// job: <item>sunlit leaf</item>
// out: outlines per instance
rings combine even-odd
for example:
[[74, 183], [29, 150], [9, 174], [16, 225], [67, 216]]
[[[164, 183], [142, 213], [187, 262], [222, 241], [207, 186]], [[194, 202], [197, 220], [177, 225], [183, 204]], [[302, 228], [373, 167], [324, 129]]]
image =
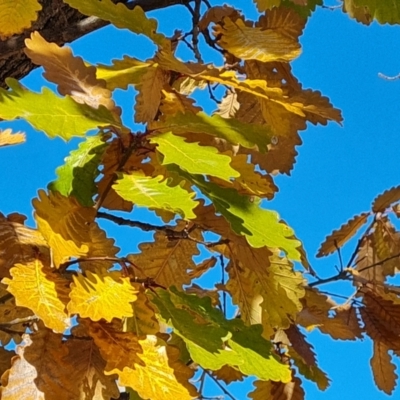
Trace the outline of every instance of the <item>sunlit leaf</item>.
[[396, 1], [386, 0], [382, 0], [378, 1], [374, 0], [344, 0], [343, 8], [348, 13], [350, 17], [355, 18], [359, 22], [369, 25], [374, 19], [381, 24], [400, 24], [400, 9]]
[[392, 204], [400, 200], [400, 186], [395, 186], [397, 187], [392, 187], [392, 188], [379, 195], [375, 198], [373, 202], [372, 207], [373, 212], [377, 213], [378, 212], [384, 212], [386, 208], [387, 208]]
[[375, 382], [379, 389], [383, 391], [388, 395], [392, 394], [395, 387], [398, 376], [395, 372], [396, 366], [393, 364], [391, 355], [389, 353], [390, 349], [384, 344], [378, 341], [374, 341], [374, 352], [373, 356], [370, 361], [373, 374]]
[[25, 134], [21, 132], [17, 132], [13, 133], [11, 129], [5, 129], [4, 131], [0, 131], [0, 147], [2, 147], [24, 143], [26, 139]]
[[301, 380], [297, 377], [293, 376], [291, 382], [286, 383], [269, 381], [255, 381], [253, 385], [257, 388], [253, 392], [249, 393], [249, 397], [254, 400], [262, 400], [266, 399], [275, 400], [305, 400], [305, 393], [301, 385]]

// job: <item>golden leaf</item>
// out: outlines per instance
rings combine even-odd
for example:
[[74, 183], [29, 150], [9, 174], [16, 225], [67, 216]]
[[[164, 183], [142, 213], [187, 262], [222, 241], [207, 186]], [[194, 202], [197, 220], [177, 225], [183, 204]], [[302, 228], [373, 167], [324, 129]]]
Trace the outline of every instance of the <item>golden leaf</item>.
[[59, 193], [49, 193], [48, 195], [41, 189], [38, 194], [39, 198], [33, 200], [33, 204], [36, 210], [35, 217], [39, 230], [48, 242], [52, 249], [53, 260], [56, 267], [73, 257], [88, 256], [93, 255], [114, 257], [119, 250], [114, 244], [113, 239], [107, 239], [102, 231], [94, 220], [96, 213], [94, 208], [81, 206], [77, 200], [72, 197], [68, 198], [63, 196]]
[[45, 70], [44, 77], [49, 81], [57, 84], [59, 93], [64, 96], [69, 95], [78, 103], [82, 104], [84, 103], [94, 108], [98, 108], [101, 104], [110, 110], [117, 111], [115, 104], [111, 97], [111, 91], [107, 89], [105, 81], [96, 78], [96, 69], [92, 66], [86, 66], [81, 57], [75, 57], [69, 47], [60, 47], [56, 44], [47, 42], [38, 32], [33, 32], [30, 39], [25, 40], [26, 47], [25, 52], [34, 64], [42, 66]]
[[[154, 279], [156, 283], [165, 287], [175, 286], [179, 288], [190, 283], [192, 279], [188, 273], [188, 270], [196, 270], [196, 265], [193, 261], [192, 257], [200, 254], [197, 245], [194, 241], [182, 239], [170, 239], [162, 232], [156, 232], [154, 236], [155, 241], [148, 243], [141, 243], [139, 247], [141, 251], [139, 254], [131, 254], [127, 258], [141, 269], [137, 272], [137, 276], [141, 278], [149, 278]], [[198, 229], [190, 233], [196, 239], [201, 240], [202, 237]], [[185, 223], [182, 220], [174, 230], [178, 232], [184, 228]]]
[[21, 33], [27, 28], [31, 27], [32, 22], [37, 20], [37, 14], [42, 8], [41, 4], [36, 0], [15, 0], [13, 1], [4, 1], [0, 2], [0, 12], [1, 18], [0, 39], [3, 40], [13, 35]]
[[226, 5], [221, 6], [215, 6], [208, 9], [203, 16], [199, 22], [198, 26], [201, 31], [207, 29], [210, 23], [220, 23], [224, 17], [229, 17], [234, 20], [240, 17], [240, 13], [235, 9]]
[[138, 341], [143, 349], [143, 353], [139, 355], [143, 363], [124, 368], [122, 373], [118, 368], [108, 372], [119, 374], [119, 385], [128, 386], [136, 390], [142, 398], [154, 400], [189, 400], [197, 397], [197, 391], [195, 387], [188, 382], [195, 372], [179, 360], [179, 350], [175, 347], [166, 345], [164, 341], [153, 335], [148, 335], [146, 339]]
[[174, 115], [177, 113], [183, 113], [190, 112], [195, 114], [203, 110], [199, 107], [194, 105], [194, 100], [180, 93], [164, 89], [162, 92], [162, 98], [161, 103], [159, 108], [161, 113], [164, 115]]
[[47, 327], [57, 332], [64, 332], [70, 325], [70, 320], [65, 310], [68, 299], [68, 290], [69, 282], [58, 275], [53, 273], [50, 269], [44, 266], [41, 261], [37, 260], [24, 264], [16, 264], [10, 271], [12, 279], [4, 278], [2, 282], [8, 285], [8, 291], [14, 295], [17, 305], [29, 308], [42, 320]]
[[396, 366], [392, 362], [392, 358], [389, 353], [389, 348], [383, 343], [378, 341], [374, 341], [374, 352], [373, 356], [370, 361], [375, 383], [379, 389], [390, 395], [395, 387], [398, 376], [395, 372]]
[[[246, 60], [258, 60], [263, 62], [280, 61], [290, 61], [298, 57], [301, 53], [301, 49], [297, 39], [286, 33], [290, 31], [288, 27], [278, 25], [279, 29], [267, 28], [268, 20], [261, 17], [256, 27], [250, 27], [246, 26], [243, 20], [239, 19], [232, 21], [229, 17], [225, 17], [222, 24], [214, 26], [214, 35], [219, 38], [217, 42], [221, 47], [237, 57]], [[293, 24], [289, 24], [291, 30], [295, 24], [300, 34], [304, 26], [304, 20], [299, 17], [295, 12], [291, 12], [290, 19]], [[278, 23], [289, 18], [282, 18]], [[281, 33], [285, 32], [285, 36]]]
[[63, 344], [68, 349], [68, 353], [63, 358], [63, 362], [71, 366], [72, 372], [69, 379], [73, 384], [71, 388], [74, 393], [74, 399], [79, 400], [88, 400], [86, 399], [100, 400], [114, 398], [118, 398], [120, 394], [116, 381], [115, 376], [109, 376], [104, 374], [106, 363], [101, 356], [99, 350], [92, 340], [82, 340], [82, 338], [70, 339]]
[[360, 228], [366, 223], [369, 213], [363, 213], [354, 217], [345, 224], [342, 225], [338, 230], [334, 230], [325, 240], [321, 245], [317, 253], [317, 257], [321, 257], [326, 256], [332, 253], [342, 246], [355, 235]]
[[49, 260], [49, 251], [47, 243], [39, 231], [27, 227], [23, 225], [23, 220], [19, 221], [11, 219], [11, 215], [6, 218], [3, 214], [0, 213], [0, 278], [5, 277], [10, 277], [9, 270], [15, 263], [24, 263], [35, 260], [39, 251], [42, 258]]
[[20, 132], [13, 133], [11, 129], [5, 129], [4, 131], [0, 131], [0, 147], [4, 147], [6, 146], [19, 144], [25, 142], [26, 138], [24, 133]]
[[133, 313], [131, 303], [137, 299], [136, 295], [137, 291], [131, 285], [129, 278], [123, 277], [120, 271], [107, 272], [106, 269], [99, 269], [94, 272], [87, 271], [85, 276], [81, 274], [73, 275], [74, 283], [71, 284], [71, 290], [69, 296], [71, 300], [68, 304], [68, 311], [72, 314], [78, 314], [84, 318], [89, 318], [94, 321], [104, 319], [109, 322], [114, 318], [132, 317]]
[[103, 359], [106, 360], [107, 364], [105, 368], [107, 375], [114, 373], [116, 369], [122, 371], [126, 366], [141, 365], [144, 363], [143, 362], [139, 355], [143, 351], [136, 334], [129, 332], [122, 332], [117, 330], [115, 326], [101, 322], [92, 322], [88, 320], [84, 320], [83, 323], [98, 348]]
[[301, 385], [301, 380], [297, 377], [293, 376], [292, 381], [287, 383], [268, 381], [255, 381], [254, 384], [256, 388], [253, 392], [249, 393], [249, 397], [255, 400], [302, 400], [305, 398], [305, 393]]
[[136, 98], [135, 111], [135, 122], [140, 123], [147, 123], [153, 121], [159, 109], [161, 98], [161, 91], [169, 79], [167, 72], [156, 64], [153, 64], [147, 69], [146, 73], [142, 76], [140, 84], [135, 87], [139, 92]]
[[136, 295], [138, 299], [132, 304], [133, 316], [125, 319], [124, 324], [124, 332], [134, 332], [137, 336], [141, 338], [146, 335], [157, 334], [160, 330], [159, 324], [156, 318], [154, 310], [151, 305], [144, 291], [143, 285], [135, 283], [134, 282], [133, 286], [137, 291]]

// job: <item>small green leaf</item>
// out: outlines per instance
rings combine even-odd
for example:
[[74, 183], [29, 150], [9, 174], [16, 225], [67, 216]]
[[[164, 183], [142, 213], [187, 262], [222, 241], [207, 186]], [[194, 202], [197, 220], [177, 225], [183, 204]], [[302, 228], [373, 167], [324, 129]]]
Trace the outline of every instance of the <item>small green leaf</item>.
[[110, 0], [104, 0], [100, 1], [96, 0], [64, 0], [64, 2], [77, 9], [83, 14], [89, 16], [96, 16], [103, 20], [111, 22], [112, 24], [121, 29], [125, 28], [137, 34], [144, 34], [157, 44], [162, 45], [165, 39], [165, 36], [156, 32], [157, 28], [157, 21], [154, 19], [148, 19], [142, 8], [140, 6], [136, 6], [131, 10], [121, 3], [115, 4]]
[[189, 143], [185, 141], [185, 138], [177, 136], [169, 132], [151, 138], [151, 142], [158, 145], [157, 150], [164, 155], [162, 165], [176, 164], [185, 171], [195, 174], [203, 174], [217, 177], [229, 182], [231, 178], [240, 176], [240, 174], [230, 166], [231, 158], [225, 155], [219, 154], [215, 147], [207, 146], [202, 146], [197, 143]]
[[87, 131], [102, 126], [113, 125], [122, 128], [120, 118], [103, 106], [96, 109], [84, 104], [78, 104], [73, 99], [68, 96], [61, 98], [45, 87], [42, 93], [38, 93], [32, 92], [26, 89], [16, 80], [10, 78], [5, 81], [11, 90], [0, 89], [0, 118], [7, 120], [11, 120], [22, 118], [28, 122], [35, 128], [44, 132], [51, 138], [58, 136], [68, 141], [72, 136], [84, 136]]
[[196, 217], [193, 210], [199, 203], [193, 199], [196, 193], [189, 193], [179, 185], [173, 187], [169, 186], [167, 180], [163, 181], [164, 177], [160, 176], [154, 177], [148, 177], [139, 172], [134, 172], [131, 174], [121, 174], [121, 178], [113, 186], [116, 192], [124, 199], [133, 202], [136, 206], [149, 208], [153, 210], [156, 209], [166, 210], [181, 215], [182, 218], [188, 219], [192, 219]]
[[180, 292], [173, 287], [169, 290], [157, 289], [157, 295], [151, 295], [153, 304], [158, 308], [160, 316], [165, 323], [174, 329], [175, 333], [185, 341], [192, 359], [206, 369], [217, 370], [226, 365], [238, 368], [243, 374], [255, 376], [260, 379], [287, 382], [291, 381], [291, 372], [288, 366], [280, 363], [273, 352], [272, 344], [262, 337], [262, 325], [245, 326], [241, 319], [226, 320], [220, 311], [212, 307], [210, 298], [200, 298], [195, 295], [190, 295]]
[[87, 138], [84, 142], [80, 143], [78, 149], [71, 151], [70, 155], [65, 158], [65, 164], [56, 169], [58, 179], [49, 184], [49, 189], [53, 191], [57, 191], [66, 197], [70, 195], [74, 196], [83, 206], [89, 207], [94, 204], [92, 198], [97, 192], [97, 188], [94, 182], [99, 173], [98, 166], [101, 160], [103, 154], [108, 144], [104, 142], [103, 136], [92, 136]]
[[196, 114], [188, 113], [178, 113], [173, 116], [167, 117], [165, 121], [155, 122], [151, 124], [150, 129], [162, 132], [171, 132], [175, 134], [184, 134], [188, 132], [197, 133], [203, 133], [224, 139], [233, 144], [238, 144], [250, 149], [257, 145], [260, 152], [267, 152], [267, 146], [270, 142], [272, 135], [271, 131], [265, 126], [253, 124], [247, 124], [234, 119], [227, 119], [223, 118], [218, 115], [209, 116], [202, 112]]

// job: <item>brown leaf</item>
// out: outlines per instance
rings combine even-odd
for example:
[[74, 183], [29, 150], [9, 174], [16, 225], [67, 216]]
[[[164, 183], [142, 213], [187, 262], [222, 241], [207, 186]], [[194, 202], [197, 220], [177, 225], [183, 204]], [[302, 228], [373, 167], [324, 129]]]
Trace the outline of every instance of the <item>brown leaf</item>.
[[375, 384], [377, 385], [379, 389], [390, 395], [395, 387], [398, 376], [395, 372], [396, 366], [392, 362], [389, 352], [390, 349], [383, 343], [378, 341], [374, 341], [374, 353], [372, 358], [370, 362], [374, 377]]
[[372, 206], [372, 211], [376, 213], [379, 212], [383, 212], [392, 204], [400, 200], [400, 184], [399, 186], [393, 187], [392, 188], [377, 196], [374, 200]]
[[289, 340], [291, 345], [296, 351], [304, 360], [306, 364], [312, 366], [316, 366], [316, 359], [315, 354], [313, 350], [313, 346], [308, 343], [305, 339], [305, 337], [297, 326], [293, 324], [289, 328], [285, 330], [286, 335]]
[[212, 374], [215, 378], [219, 380], [223, 380], [227, 385], [233, 382], [242, 381], [246, 377], [240, 371], [230, 366], [226, 365], [225, 365], [220, 369], [212, 372]]
[[249, 393], [249, 397], [255, 400], [263, 400], [267, 399], [272, 400], [304, 400], [305, 396], [305, 392], [301, 386], [301, 381], [297, 376], [293, 376], [291, 382], [287, 383], [268, 381], [255, 381], [254, 384], [256, 388], [253, 392]]
[[321, 245], [317, 253], [317, 257], [321, 257], [326, 256], [332, 253], [342, 246], [355, 235], [360, 228], [366, 223], [369, 213], [363, 213], [354, 217], [345, 224], [341, 226], [338, 230], [334, 230], [325, 240]]
[[[2, 376], [5, 372], [11, 368], [11, 364], [12, 358], [17, 354], [13, 351], [10, 351], [5, 349], [2, 347], [0, 347], [0, 376]], [[3, 341], [2, 344], [4, 345]]]
[[31, 34], [31, 38], [25, 40], [26, 47], [25, 52], [34, 64], [41, 65], [45, 69], [44, 76], [48, 81], [57, 83], [59, 93], [63, 95], [69, 95], [78, 103], [84, 103], [94, 108], [99, 108], [100, 104], [111, 110], [120, 113], [111, 97], [111, 91], [106, 88], [106, 82], [96, 78], [96, 68], [92, 66], [86, 66], [82, 58], [73, 56], [71, 49], [65, 46], [61, 47], [54, 43], [49, 43], [36, 31]]
[[30, 309], [24, 307], [20, 307], [15, 305], [15, 300], [16, 299], [12, 298], [4, 304], [0, 304], [0, 324], [4, 324], [7, 329], [7, 323], [13, 322], [12, 329], [8, 330], [6, 329], [0, 330], [0, 341], [3, 346], [7, 345], [11, 340], [18, 344], [22, 341], [22, 335], [26, 332], [27, 328], [27, 323], [22, 322], [20, 323], [15, 323], [16, 320], [21, 319], [23, 322], [25, 318], [35, 315]]

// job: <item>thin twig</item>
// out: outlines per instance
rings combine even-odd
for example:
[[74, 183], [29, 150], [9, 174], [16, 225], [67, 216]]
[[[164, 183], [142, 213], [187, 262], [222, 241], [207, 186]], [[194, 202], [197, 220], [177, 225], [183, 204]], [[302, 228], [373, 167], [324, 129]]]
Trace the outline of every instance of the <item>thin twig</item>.
[[105, 212], [99, 212], [101, 211], [97, 212], [97, 217], [109, 220], [119, 225], [124, 226], [136, 227], [141, 229], [144, 231], [165, 231], [170, 228], [168, 228], [164, 226], [158, 226], [138, 221], [134, 221], [130, 220], [120, 217], [109, 214]]
[[[219, 259], [220, 257], [221, 271], [221, 283], [225, 288], [225, 270], [224, 257], [221, 253]], [[222, 293], [223, 301], [223, 312], [225, 318], [226, 316], [226, 292], [224, 289]]]
[[34, 321], [38, 321], [40, 319], [36, 316], [27, 316], [29, 317], [21, 318], [17, 318], [11, 321], [7, 322], [1, 322], [0, 325], [0, 329], [3, 329], [3, 327], [7, 327], [19, 324], [21, 324]]
[[220, 104], [221, 104], [221, 101], [216, 98], [213, 93], [212, 90], [211, 84], [208, 81], [207, 85], [210, 97], [215, 103]]
[[223, 387], [219, 381], [207, 370], [204, 369], [204, 370], [209, 377], [213, 380], [222, 391], [222, 392], [233, 400], [237, 400], [236, 399], [227, 389]]
[[363, 240], [369, 233], [375, 221], [376, 220], [373, 220], [366, 229], [363, 234], [358, 241], [356, 246], [348, 262], [346, 267], [349, 268], [350, 268], [359, 250]]
[[201, 0], [195, 0], [195, 5], [194, 12], [192, 15], [192, 20], [193, 26], [192, 33], [192, 41], [194, 54], [196, 59], [199, 63], [203, 63], [202, 57], [198, 47], [199, 43], [198, 37], [200, 32], [198, 25], [199, 24], [201, 8]]
[[346, 268], [344, 270], [333, 276], [325, 279], [320, 279], [314, 282], [308, 284], [309, 287], [313, 287], [332, 282], [342, 280], [349, 280], [350, 276], [351, 276]]
[[399, 253], [392, 256], [388, 257], [385, 259], [364, 267], [356, 271], [359, 273], [360, 273], [366, 270], [383, 264], [386, 262], [398, 257], [400, 257], [400, 253]]

